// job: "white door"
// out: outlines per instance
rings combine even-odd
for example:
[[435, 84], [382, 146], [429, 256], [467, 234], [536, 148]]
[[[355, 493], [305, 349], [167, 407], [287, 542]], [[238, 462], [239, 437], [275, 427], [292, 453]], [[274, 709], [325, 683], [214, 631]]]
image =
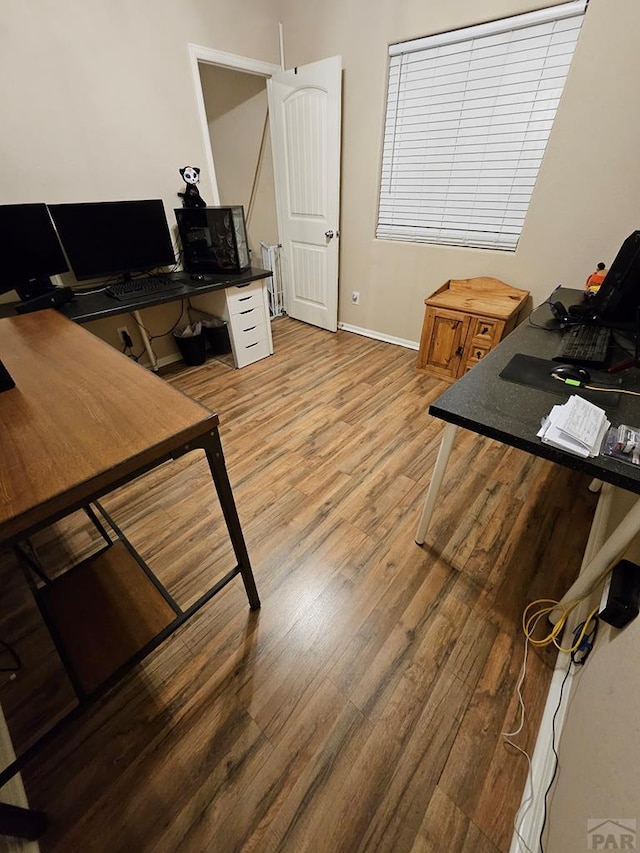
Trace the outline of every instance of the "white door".
[[341, 80], [341, 56], [327, 59], [273, 75], [267, 82], [272, 142], [279, 237], [281, 244], [281, 271], [287, 312], [291, 317], [333, 331], [337, 330], [339, 235]]

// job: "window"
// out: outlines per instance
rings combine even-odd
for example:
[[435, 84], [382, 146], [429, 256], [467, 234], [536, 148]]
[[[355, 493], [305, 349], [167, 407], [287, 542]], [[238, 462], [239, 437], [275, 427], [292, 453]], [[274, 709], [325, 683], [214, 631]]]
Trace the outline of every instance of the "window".
[[516, 248], [576, 44], [586, 4], [581, 0], [531, 13], [389, 46], [390, 62], [377, 234], [378, 238], [510, 250]]

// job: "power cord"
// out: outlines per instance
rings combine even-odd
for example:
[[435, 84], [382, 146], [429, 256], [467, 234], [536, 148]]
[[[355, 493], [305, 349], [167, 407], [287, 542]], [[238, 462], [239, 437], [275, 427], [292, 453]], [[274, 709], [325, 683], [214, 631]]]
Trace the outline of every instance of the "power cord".
[[[526, 758], [528, 766], [527, 778], [529, 783], [529, 795], [521, 804], [514, 817], [513, 824], [514, 831], [518, 838], [520, 845], [526, 848], [527, 853], [532, 853], [520, 832], [519, 827], [533, 801], [532, 768], [532, 761], [528, 752], [511, 740], [523, 731], [526, 715], [526, 709], [522, 692], [522, 688], [526, 674], [529, 643], [525, 636], [523, 661], [516, 687], [516, 693], [518, 698], [520, 714], [519, 725], [511, 732], [500, 732], [506, 743], [518, 751]], [[537, 619], [543, 618], [540, 614]]]
[[142, 323], [137, 321], [137, 320], [131, 312], [129, 315], [136, 324], [145, 331], [150, 341], [169, 335], [176, 329], [180, 322], [184, 313], [184, 306], [185, 298], [181, 298], [180, 311], [177, 319], [167, 331], [156, 334], [151, 334], [150, 330]]
[[[558, 641], [558, 638], [563, 631], [570, 615], [587, 596], [583, 596], [567, 604], [563, 604], [553, 599], [540, 599], [530, 603], [524, 610], [522, 620], [522, 627], [528, 642], [535, 647], [544, 647], [552, 644], [560, 651], [571, 654], [579, 648], [584, 638], [589, 623], [596, 617], [600, 606], [595, 606], [583, 624], [582, 634], [576, 638], [574, 634], [574, 642], [570, 648], [563, 648]], [[542, 617], [547, 616], [558, 610], [562, 611], [560, 617], [549, 633], [541, 639], [533, 639], [533, 632], [537, 623]], [[531, 609], [539, 605], [546, 605], [531, 613]]]
[[565, 377], [555, 375], [551, 373], [552, 378], [572, 387], [586, 388], [587, 390], [605, 392], [625, 394], [633, 396], [640, 396], [640, 392], [623, 389], [617, 386], [594, 386], [578, 380], [565, 378]]
[[[556, 332], [560, 331], [564, 328], [561, 324], [553, 327], [542, 325], [533, 321], [532, 318], [536, 313], [546, 305], [551, 306], [551, 297], [550, 297], [534, 309], [529, 315], [527, 319], [529, 325], [534, 328], [550, 332]], [[553, 319], [557, 319], [554, 316]]]
[[[554, 295], [563, 285], [557, 285], [554, 290], [547, 299], [535, 308], [528, 317], [528, 323], [531, 327], [551, 332], [563, 331], [565, 329], [578, 325], [582, 325], [582, 321], [576, 318], [571, 322], [566, 310], [562, 304], [554, 300]], [[553, 327], [542, 325], [533, 321], [532, 318], [545, 305], [549, 305], [553, 319], [558, 320], [558, 325]], [[562, 312], [562, 316], [558, 315]]]
[[[158, 334], [152, 334], [145, 324], [138, 320], [130, 311], [129, 316], [136, 326], [146, 332], [149, 342], [168, 335], [174, 331], [180, 323], [184, 312], [184, 298], [181, 298], [180, 309], [177, 320], [173, 324], [168, 330]], [[133, 348], [133, 343], [129, 336], [130, 347], [125, 341], [125, 346], [122, 351], [125, 354], [130, 358], [138, 363], [145, 353], [144, 347], [141, 352], [137, 354], [126, 351]]]
[[132, 349], [132, 345], [126, 345], [126, 343], [123, 347], [122, 352], [124, 354], [129, 358], [133, 360], [138, 363], [140, 358], [143, 353], [141, 353], [138, 355], [130, 351]]
[[[520, 722], [514, 731], [501, 733], [507, 743], [523, 755], [528, 762], [529, 795], [521, 804], [514, 818], [513, 826], [520, 845], [526, 849], [527, 853], [532, 853], [520, 832], [519, 826], [533, 801], [532, 770], [531, 756], [511, 739], [523, 731], [526, 712], [522, 689], [526, 674], [528, 650], [529, 646], [542, 647], [553, 644], [558, 650], [570, 655], [570, 664], [561, 687], [560, 698], [552, 721], [553, 739], [553, 749], [556, 759], [553, 777], [545, 794], [545, 823], [547, 807], [546, 801], [556, 775], [558, 758], [555, 746], [555, 721], [562, 702], [563, 690], [572, 664], [578, 666], [583, 665], [593, 649], [597, 635], [599, 607], [592, 609], [587, 618], [574, 629], [572, 642], [569, 648], [563, 648], [558, 639], [563, 631], [571, 614], [579, 604], [586, 600], [602, 583], [622, 554], [615, 556], [585, 594], [564, 604], [554, 599], [538, 599], [525, 607], [522, 617], [522, 626], [525, 637], [525, 645], [523, 661], [516, 689], [520, 710]], [[560, 618], [547, 635], [539, 639], [534, 639], [533, 634], [539, 621], [557, 610], [561, 611]]]
[[108, 285], [104, 284], [96, 289], [78, 290], [74, 290], [74, 295], [79, 297], [82, 296], [86, 296], [91, 295], [105, 291], [107, 286]]
[[[573, 632], [572, 651], [565, 651], [570, 657], [569, 664], [562, 683], [558, 702], [552, 720], [552, 747], [555, 758], [553, 776], [544, 794], [544, 812], [543, 823], [540, 835], [540, 851], [544, 853], [542, 839], [547, 819], [547, 800], [557, 774], [559, 757], [555, 743], [556, 737], [555, 726], [558, 712], [562, 706], [563, 693], [572, 666], [583, 666], [594, 648], [598, 627], [598, 619], [597, 612], [592, 611], [585, 621], [580, 623]], [[532, 762], [530, 755], [511, 739], [521, 733], [524, 727], [526, 712], [522, 691], [522, 686], [526, 675], [528, 647], [531, 642], [530, 637], [525, 634], [525, 647], [522, 667], [516, 688], [520, 711], [519, 725], [513, 731], [501, 733], [506, 742], [526, 758], [528, 765], [528, 781], [529, 795], [523, 802], [514, 817], [513, 825], [520, 846], [526, 849], [527, 853], [533, 853], [523, 837], [519, 828], [533, 801]], [[537, 622], [546, 615], [547, 610], [540, 610], [531, 617], [532, 624], [531, 630], [535, 629]]]

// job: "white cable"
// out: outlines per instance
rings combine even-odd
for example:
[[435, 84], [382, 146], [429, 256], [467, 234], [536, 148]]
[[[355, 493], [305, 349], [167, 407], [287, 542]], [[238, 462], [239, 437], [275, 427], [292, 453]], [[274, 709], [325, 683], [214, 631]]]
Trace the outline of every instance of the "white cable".
[[[529, 643], [526, 635], [523, 661], [519, 677], [516, 687], [516, 692], [520, 708], [520, 722], [516, 729], [510, 732], [500, 732], [507, 743], [523, 755], [527, 760], [528, 765], [527, 782], [529, 793], [527, 797], [521, 804], [514, 817], [513, 826], [519, 842], [526, 849], [527, 853], [532, 853], [520, 832], [519, 828], [533, 801], [533, 792], [531, 759], [528, 753], [510, 739], [521, 733], [524, 727], [526, 710], [522, 692], [522, 686], [525, 680]], [[544, 614], [539, 613], [536, 618], [531, 630], [531, 634]]]

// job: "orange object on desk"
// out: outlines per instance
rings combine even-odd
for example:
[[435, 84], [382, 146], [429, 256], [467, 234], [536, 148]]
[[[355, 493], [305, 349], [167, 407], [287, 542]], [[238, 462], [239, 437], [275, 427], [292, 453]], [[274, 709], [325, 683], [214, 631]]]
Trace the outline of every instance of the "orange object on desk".
[[596, 271], [595, 271], [587, 277], [585, 284], [585, 290], [593, 294], [597, 293], [607, 273], [606, 265], [603, 262], [598, 263]]

